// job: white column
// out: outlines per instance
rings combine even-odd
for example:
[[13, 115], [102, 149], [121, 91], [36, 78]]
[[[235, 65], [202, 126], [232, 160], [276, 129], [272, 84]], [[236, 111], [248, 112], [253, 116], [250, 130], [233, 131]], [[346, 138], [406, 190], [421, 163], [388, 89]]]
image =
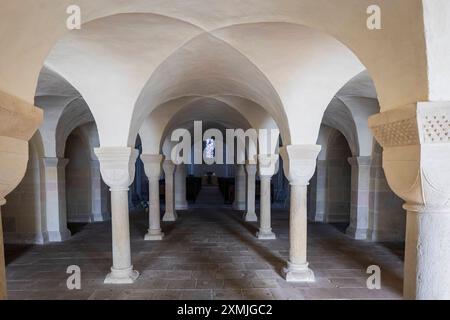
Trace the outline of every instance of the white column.
[[175, 210], [188, 210], [189, 207], [186, 198], [186, 179], [187, 177], [186, 166], [185, 164], [181, 164], [176, 166], [175, 177]]
[[247, 175], [247, 210], [244, 216], [244, 220], [248, 222], [255, 222], [259, 220], [256, 215], [255, 206], [256, 179], [257, 165], [255, 164], [248, 163], [245, 168]]
[[290, 249], [289, 260], [286, 267], [283, 271], [285, 277], [288, 282], [311, 282], [315, 281], [314, 272], [308, 267], [307, 256], [307, 186], [315, 171], [316, 161], [318, 155], [320, 151], [321, 147], [316, 145], [291, 145], [281, 149], [280, 153], [283, 159], [285, 174], [290, 183], [291, 188], [290, 195]]
[[165, 213], [163, 217], [163, 221], [168, 222], [173, 222], [177, 220], [177, 215], [174, 204], [174, 180], [175, 164], [170, 160], [165, 160], [163, 163], [163, 168], [165, 176]]
[[370, 179], [371, 157], [367, 156], [363, 156], [359, 157], [354, 157], [347, 159], [351, 166], [351, 201], [350, 224], [346, 231], [346, 233], [355, 239], [362, 240], [367, 239], [368, 228], [369, 224], [369, 206], [370, 184]]
[[369, 126], [378, 142], [383, 148], [383, 167], [389, 185], [394, 192], [406, 202], [404, 207], [407, 211], [404, 272], [404, 297], [408, 299], [442, 299], [446, 300], [450, 299], [450, 187], [450, 102], [420, 102], [372, 116], [369, 120]]
[[6, 285], [6, 270], [4, 252], [3, 231], [2, 221], [1, 210], [1, 206], [2, 206], [6, 203], [6, 199], [0, 199], [0, 300], [2, 300], [6, 299], [7, 288]]
[[109, 220], [109, 216], [107, 208], [107, 195], [105, 194], [100, 169], [100, 164], [98, 160], [91, 160], [91, 188], [92, 192], [91, 197], [91, 221], [96, 222], [106, 221]]
[[271, 181], [272, 177], [275, 173], [279, 156], [277, 155], [258, 155], [259, 165], [259, 172], [261, 184], [260, 201], [260, 227], [259, 232], [255, 235], [261, 240], [271, 240], [276, 239], [276, 235], [272, 232], [271, 223]]
[[160, 204], [159, 182], [161, 175], [161, 164], [164, 157], [161, 155], [141, 155], [141, 159], [144, 165], [144, 169], [147, 176], [149, 180], [149, 227], [148, 232], [145, 236], [145, 240], [150, 241], [160, 241], [164, 238], [164, 233], [162, 233], [160, 221], [161, 219]]
[[233, 209], [236, 210], [242, 211], [246, 209], [246, 176], [245, 169], [244, 165], [239, 164], [235, 166], [235, 197], [233, 205]]
[[56, 158], [43, 158], [42, 162], [44, 169], [45, 193], [45, 205], [49, 242], [59, 242], [64, 241], [70, 238], [71, 233], [67, 228], [67, 211], [66, 198], [65, 169], [69, 161], [68, 159]]
[[129, 186], [133, 183], [135, 172], [135, 164], [139, 151], [128, 147], [112, 147], [108, 148], [96, 148], [95, 152], [100, 162], [102, 178], [110, 188], [111, 194], [112, 224], [112, 231], [113, 265], [111, 269], [111, 273], [106, 276], [105, 283], [114, 284], [127, 284], [134, 283], [140, 274], [133, 268], [131, 261], [130, 235], [129, 220], [129, 209], [128, 196]]

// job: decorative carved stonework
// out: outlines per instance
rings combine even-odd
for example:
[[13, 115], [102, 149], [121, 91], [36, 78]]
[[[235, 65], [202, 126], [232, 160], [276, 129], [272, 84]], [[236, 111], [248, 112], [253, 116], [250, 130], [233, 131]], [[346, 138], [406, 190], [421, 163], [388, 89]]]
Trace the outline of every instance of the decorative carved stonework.
[[144, 165], [144, 169], [146, 174], [149, 179], [152, 178], [159, 178], [161, 175], [161, 171], [162, 161], [164, 160], [164, 156], [162, 155], [156, 155], [142, 154], [140, 157]]
[[94, 150], [100, 162], [100, 165], [102, 177], [106, 184], [113, 190], [117, 190], [128, 189], [129, 185], [133, 182], [135, 174], [135, 163], [139, 151], [128, 147], [108, 147], [106, 148], [98, 148]]
[[271, 154], [267, 155], [258, 155], [259, 168], [259, 172], [260, 176], [272, 176], [276, 173], [277, 165], [279, 159], [279, 155]]
[[304, 186], [308, 185], [311, 178], [315, 173], [317, 157], [322, 147], [318, 145], [290, 145], [280, 149], [280, 154], [283, 160], [284, 168], [284, 172], [291, 185], [299, 185]]
[[372, 116], [369, 120], [369, 126], [372, 130], [376, 139], [383, 147], [383, 168], [390, 186], [395, 193], [406, 201], [408, 205], [425, 205], [435, 207], [448, 206], [450, 199], [450, 160], [450, 145], [449, 141], [450, 127], [450, 102], [420, 102], [409, 106], [385, 112]]

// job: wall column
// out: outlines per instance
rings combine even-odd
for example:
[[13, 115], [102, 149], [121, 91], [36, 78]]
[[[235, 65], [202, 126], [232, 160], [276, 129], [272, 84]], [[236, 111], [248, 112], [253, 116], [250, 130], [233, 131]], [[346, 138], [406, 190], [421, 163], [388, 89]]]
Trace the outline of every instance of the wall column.
[[389, 185], [394, 192], [406, 202], [404, 207], [407, 211], [404, 274], [404, 297], [408, 299], [450, 299], [450, 273], [448, 269], [450, 262], [450, 121], [450, 102], [421, 102], [375, 115], [369, 119], [369, 126], [378, 142], [384, 148], [383, 155], [383, 166]]
[[181, 164], [176, 166], [175, 177], [175, 186], [174, 184], [175, 192], [175, 210], [188, 210], [189, 206], [188, 205], [186, 194], [186, 179], [187, 177], [186, 166], [185, 164]]
[[147, 176], [149, 180], [149, 227], [148, 232], [145, 236], [145, 240], [150, 241], [160, 241], [164, 238], [164, 234], [161, 229], [160, 197], [159, 186], [159, 182], [161, 175], [161, 164], [164, 157], [161, 155], [145, 155], [141, 155], [141, 159], [144, 164], [144, 169]]
[[369, 205], [371, 166], [371, 157], [367, 156], [363, 156], [361, 157], [354, 157], [347, 159], [351, 166], [351, 201], [350, 224], [346, 231], [346, 233], [354, 239], [363, 240], [367, 239], [368, 228], [369, 224]]
[[263, 240], [271, 240], [276, 239], [276, 235], [272, 232], [271, 223], [271, 181], [272, 177], [275, 173], [279, 156], [277, 155], [258, 155], [259, 165], [259, 172], [261, 184], [260, 201], [260, 227], [259, 231], [256, 235], [258, 239]]
[[174, 198], [174, 173], [176, 168], [174, 163], [170, 160], [165, 160], [163, 163], [163, 168], [165, 176], [165, 213], [163, 217], [163, 221], [168, 222], [173, 222], [177, 220], [177, 214], [175, 209]]
[[247, 175], [247, 210], [244, 216], [244, 220], [248, 222], [256, 222], [258, 219], [256, 215], [255, 206], [256, 179], [257, 165], [255, 164], [247, 163], [245, 168]]
[[128, 147], [111, 147], [107, 148], [96, 148], [95, 152], [100, 162], [102, 178], [110, 188], [111, 194], [112, 224], [112, 231], [113, 265], [111, 269], [111, 273], [106, 276], [105, 283], [114, 284], [127, 284], [134, 283], [140, 274], [133, 268], [131, 261], [130, 235], [129, 220], [129, 210], [128, 195], [129, 187], [133, 182], [135, 174], [135, 164], [139, 151]]
[[53, 157], [51, 158], [43, 158], [42, 161], [44, 169], [45, 193], [45, 205], [49, 242], [61, 242], [70, 238], [71, 233], [67, 228], [67, 213], [66, 194], [65, 173], [65, 169], [69, 161], [68, 159], [58, 158]]
[[315, 145], [290, 145], [279, 150], [283, 160], [285, 174], [290, 183], [291, 188], [290, 195], [290, 249], [289, 260], [286, 267], [283, 271], [285, 277], [288, 282], [311, 282], [315, 281], [314, 272], [308, 267], [307, 256], [307, 186], [315, 171], [317, 157], [322, 147]]
[[2, 206], [6, 203], [6, 199], [0, 199], [0, 300], [2, 300], [6, 299], [7, 288], [6, 285], [6, 271], [4, 251], [3, 232], [2, 220], [1, 211], [1, 206]]
[[245, 166], [238, 163], [235, 167], [235, 197], [233, 205], [233, 209], [235, 210], [242, 211], [246, 209], [246, 177]]

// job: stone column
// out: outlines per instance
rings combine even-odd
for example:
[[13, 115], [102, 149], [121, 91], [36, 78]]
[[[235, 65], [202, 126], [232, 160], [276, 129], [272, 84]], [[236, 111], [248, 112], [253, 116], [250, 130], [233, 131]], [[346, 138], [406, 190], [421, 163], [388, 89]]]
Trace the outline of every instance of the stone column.
[[233, 209], [236, 210], [242, 211], [246, 209], [246, 179], [245, 166], [243, 165], [239, 165], [239, 164], [235, 166], [235, 197], [233, 205]]
[[159, 182], [161, 175], [161, 164], [164, 157], [161, 155], [141, 155], [141, 159], [144, 165], [144, 169], [147, 176], [149, 180], [149, 227], [148, 232], [145, 236], [145, 240], [150, 241], [159, 241], [163, 239], [164, 235], [162, 232], [160, 224], [161, 217], [160, 208], [160, 203]]
[[67, 228], [67, 213], [66, 194], [65, 173], [65, 169], [69, 161], [68, 159], [56, 158], [43, 158], [42, 161], [44, 169], [45, 193], [45, 202], [47, 226], [48, 234], [50, 242], [61, 242], [70, 239], [71, 233]]
[[91, 160], [91, 186], [92, 190], [91, 199], [91, 215], [92, 213], [91, 221], [96, 222], [106, 221], [109, 220], [109, 216], [107, 208], [107, 194], [105, 194], [105, 189], [103, 185], [100, 169], [100, 164], [98, 160]]
[[326, 160], [317, 160], [316, 169], [316, 176], [315, 183], [311, 183], [310, 187], [312, 200], [313, 201], [311, 210], [309, 218], [313, 221], [318, 222], [325, 222], [326, 213], [327, 191], [327, 169], [328, 165]]
[[181, 164], [176, 166], [175, 177], [175, 186], [174, 184], [175, 192], [175, 210], [188, 210], [189, 207], [186, 198], [186, 179], [187, 177], [186, 166], [185, 164]]
[[450, 262], [450, 154], [450, 102], [421, 102], [378, 114], [369, 118], [369, 126], [378, 142], [384, 148], [383, 155], [383, 166], [389, 185], [394, 192], [406, 202], [404, 207], [407, 211], [404, 274], [404, 297], [408, 299], [450, 299], [450, 273], [448, 269]]
[[139, 151], [128, 147], [110, 147], [108, 148], [98, 148], [94, 150], [100, 162], [102, 178], [110, 188], [111, 193], [112, 231], [113, 265], [111, 269], [111, 273], [106, 276], [105, 283], [114, 284], [127, 284], [134, 283], [140, 274], [133, 268], [131, 261], [130, 235], [129, 220], [129, 210], [128, 195], [129, 187], [133, 182], [135, 174], [135, 164]]
[[259, 172], [261, 184], [260, 201], [260, 227], [259, 231], [256, 235], [258, 239], [263, 240], [271, 240], [276, 239], [276, 235], [272, 232], [271, 223], [271, 181], [272, 177], [275, 173], [279, 155], [258, 155], [259, 165]]
[[315, 281], [314, 272], [308, 267], [307, 256], [307, 188], [309, 181], [315, 172], [316, 160], [321, 148], [320, 146], [314, 145], [290, 145], [279, 150], [283, 160], [285, 174], [290, 183], [291, 188], [290, 195], [290, 249], [289, 260], [286, 267], [283, 271], [285, 277], [288, 282], [311, 282]]
[[2, 206], [6, 203], [6, 199], [0, 199], [0, 300], [2, 300], [6, 299], [7, 288], [6, 285], [6, 270], [4, 252], [3, 231], [2, 221], [1, 210], [1, 206]]
[[257, 165], [255, 164], [247, 163], [245, 168], [247, 175], [247, 210], [244, 216], [244, 220], [248, 222], [256, 222], [258, 219], [256, 215], [255, 208], [255, 199], [256, 179]]
[[170, 160], [165, 160], [163, 163], [163, 168], [165, 176], [165, 213], [163, 217], [163, 221], [168, 222], [173, 222], [177, 220], [177, 215], [174, 204], [174, 180], [175, 164]]
[[370, 181], [371, 157], [367, 156], [362, 156], [360, 157], [354, 157], [347, 159], [351, 166], [351, 201], [350, 224], [346, 231], [346, 233], [354, 239], [363, 240], [367, 239], [368, 228], [369, 224], [369, 207]]

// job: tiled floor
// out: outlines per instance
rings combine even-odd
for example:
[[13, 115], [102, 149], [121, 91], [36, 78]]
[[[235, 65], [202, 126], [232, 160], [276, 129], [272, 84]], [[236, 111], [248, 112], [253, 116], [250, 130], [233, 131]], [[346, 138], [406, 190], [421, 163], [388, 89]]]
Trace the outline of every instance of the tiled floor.
[[[256, 231], [256, 225], [242, 222], [240, 214], [228, 209], [198, 208], [179, 213], [179, 219], [176, 223], [163, 225], [167, 237], [161, 242], [147, 242], [143, 240], [147, 225], [147, 213], [134, 213], [131, 218], [132, 248], [134, 267], [142, 274], [134, 285], [106, 285], [102, 283], [111, 265], [111, 231], [109, 222], [85, 225], [68, 242], [43, 246], [6, 246], [9, 299], [381, 299], [401, 299], [402, 275], [402, 246], [398, 244], [376, 244], [368, 242], [351, 240], [334, 226], [322, 224], [309, 224], [308, 253], [310, 264], [317, 278], [315, 283], [303, 284], [286, 283], [280, 275], [288, 254], [288, 214], [286, 210], [273, 210], [273, 227], [279, 239], [272, 241], [260, 242], [253, 236]], [[382, 290], [370, 290], [366, 288], [366, 268], [373, 264], [381, 266], [382, 275]], [[82, 289], [73, 291], [67, 290], [66, 281], [69, 276], [66, 272], [68, 265], [79, 265], [82, 272]]]

